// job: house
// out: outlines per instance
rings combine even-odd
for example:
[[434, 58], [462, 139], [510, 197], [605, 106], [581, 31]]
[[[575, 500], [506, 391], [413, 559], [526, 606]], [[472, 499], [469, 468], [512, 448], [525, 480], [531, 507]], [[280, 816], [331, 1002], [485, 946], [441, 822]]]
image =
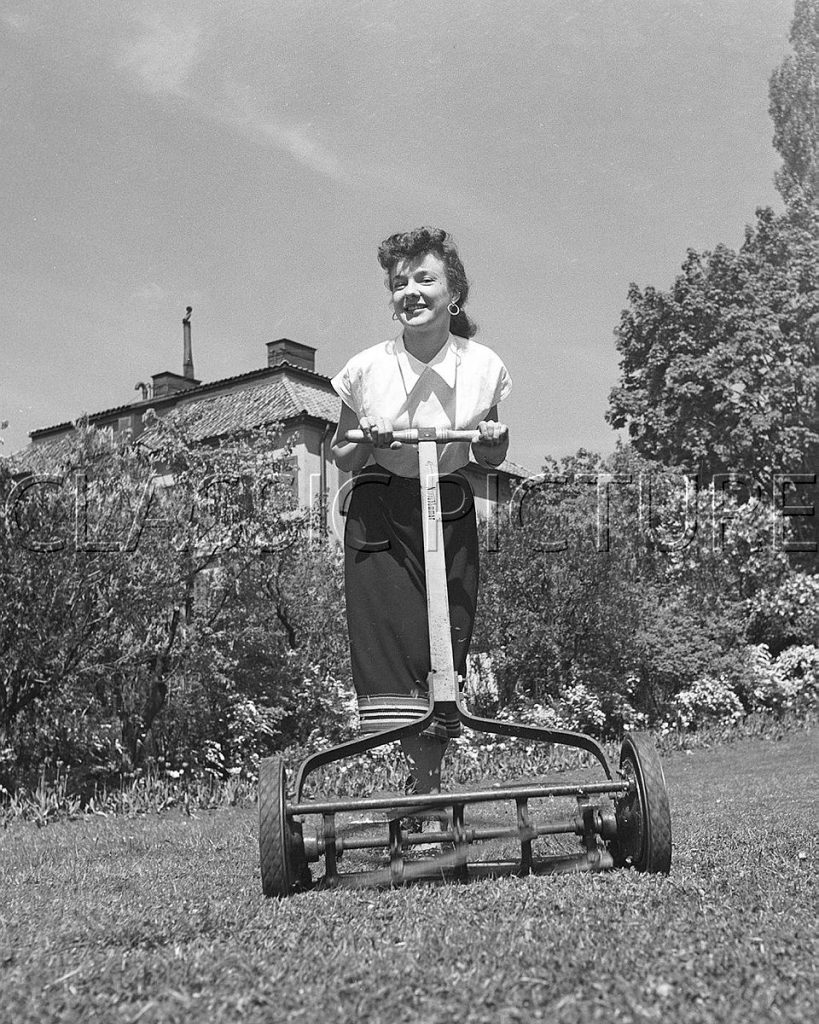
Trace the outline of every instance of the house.
[[[189, 308], [183, 322], [183, 373], [167, 371], [152, 375], [150, 386], [141, 382], [134, 389], [142, 391], [140, 400], [89, 415], [89, 424], [119, 432], [128, 430], [135, 439], [143, 429], [143, 414], [150, 408], [160, 417], [182, 408], [197, 412], [193, 435], [204, 441], [223, 437], [237, 430], [278, 423], [283, 424], [282, 444], [289, 444], [294, 489], [300, 505], [314, 508], [323, 495], [327, 496], [323, 511], [326, 529], [337, 496], [349, 476], [334, 464], [330, 446], [337, 423], [339, 400], [328, 378], [315, 370], [315, 348], [284, 337], [267, 343], [267, 365], [260, 369], [204, 384], [194, 377], [191, 345]], [[480, 517], [488, 518], [499, 506], [508, 503], [517, 485], [528, 475], [522, 468], [506, 460], [497, 470], [491, 472], [471, 462], [465, 470], [476, 497], [476, 510]], [[30, 445], [12, 458], [29, 471], [54, 465], [74, 426], [71, 421], [32, 431]]]

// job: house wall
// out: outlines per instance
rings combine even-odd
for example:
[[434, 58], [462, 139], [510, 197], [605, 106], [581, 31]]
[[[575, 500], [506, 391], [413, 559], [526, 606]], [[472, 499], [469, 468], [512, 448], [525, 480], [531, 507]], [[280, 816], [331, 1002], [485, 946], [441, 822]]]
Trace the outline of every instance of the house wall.
[[321, 500], [321, 484], [323, 475], [327, 498], [328, 524], [333, 503], [340, 488], [351, 475], [339, 470], [332, 458], [330, 447], [335, 427], [309, 423], [302, 423], [285, 430], [282, 435], [282, 443], [291, 443], [291, 458], [294, 465], [294, 492], [299, 505], [315, 509]]

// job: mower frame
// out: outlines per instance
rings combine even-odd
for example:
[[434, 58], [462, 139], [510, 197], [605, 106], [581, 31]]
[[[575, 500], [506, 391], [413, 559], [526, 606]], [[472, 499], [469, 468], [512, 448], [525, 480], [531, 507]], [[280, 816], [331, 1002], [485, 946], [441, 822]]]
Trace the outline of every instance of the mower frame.
[[[394, 432], [395, 440], [417, 445], [424, 533], [425, 567], [430, 644], [429, 705], [426, 714], [411, 723], [347, 741], [311, 755], [300, 764], [294, 781], [292, 801], [288, 799], [285, 768], [281, 758], [268, 758], [261, 762], [259, 785], [259, 835], [262, 888], [266, 896], [281, 896], [315, 886], [394, 885], [421, 879], [461, 879], [483, 875], [600, 871], [628, 865], [642, 871], [668, 873], [671, 861], [671, 821], [661, 761], [649, 736], [638, 732], [624, 737], [617, 779], [602, 746], [588, 734], [474, 716], [464, 706], [452, 654], [440, 497], [437, 445], [454, 441], [476, 441], [476, 431], [419, 428]], [[424, 732], [436, 716], [455, 718], [472, 731], [572, 747], [587, 752], [600, 764], [606, 780], [582, 785], [503, 784], [471, 791], [308, 801], [303, 796], [306, 779], [321, 767]], [[465, 810], [468, 805], [509, 799], [516, 803], [515, 828], [476, 828], [466, 825]], [[338, 832], [335, 815], [347, 812], [382, 813], [389, 832], [381, 838]], [[467, 854], [481, 842], [505, 837], [519, 839], [522, 853], [518, 859], [470, 862]], [[557, 822], [535, 822], [530, 811], [529, 801], [548, 797], [575, 797], [575, 813]], [[563, 833], [578, 835], [582, 849], [578, 854], [535, 858], [531, 844], [540, 836]], [[338, 863], [346, 850], [386, 850], [389, 866], [366, 872], [339, 872]], [[450, 810], [452, 826], [440, 832], [417, 835], [404, 828], [402, 819]], [[432, 842], [452, 849], [419, 861], [413, 858], [413, 848]], [[322, 821], [315, 835], [304, 837], [303, 818], [317, 815]], [[324, 877], [314, 883], [309, 865], [324, 858]], [[364, 443], [367, 439], [362, 431], [348, 431], [346, 440]]]

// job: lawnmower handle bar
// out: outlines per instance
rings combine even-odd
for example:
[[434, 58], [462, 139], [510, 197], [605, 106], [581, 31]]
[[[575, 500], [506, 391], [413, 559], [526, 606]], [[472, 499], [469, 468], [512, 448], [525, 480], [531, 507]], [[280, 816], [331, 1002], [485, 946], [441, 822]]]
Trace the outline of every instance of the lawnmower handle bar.
[[[393, 430], [393, 440], [403, 443], [416, 444], [422, 441], [433, 441], [439, 444], [454, 442], [473, 442], [479, 440], [480, 432], [476, 430], [460, 430], [436, 427], [416, 428]], [[365, 443], [372, 443], [359, 428], [347, 431], [344, 437], [346, 442]]]

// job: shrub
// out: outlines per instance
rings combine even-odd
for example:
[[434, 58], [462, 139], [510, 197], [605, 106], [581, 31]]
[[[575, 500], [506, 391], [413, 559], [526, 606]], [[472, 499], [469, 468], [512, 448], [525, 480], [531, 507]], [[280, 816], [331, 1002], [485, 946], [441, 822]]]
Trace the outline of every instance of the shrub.
[[[736, 695], [743, 692], [743, 669], [751, 616], [761, 620], [768, 591], [787, 604], [791, 635], [815, 635], [816, 581], [790, 569], [787, 556], [775, 546], [777, 523], [770, 501], [736, 489], [683, 486], [681, 478], [621, 447], [606, 461], [585, 450], [558, 463], [548, 459], [543, 474], [522, 487], [498, 533], [497, 550], [487, 551], [482, 560], [481, 596], [473, 649], [491, 655], [500, 708], [524, 696], [597, 733], [614, 734], [627, 727], [658, 723], [677, 712], [676, 695], [698, 693], [716, 679]], [[587, 689], [572, 693], [579, 682]]]
[[736, 722], [744, 716], [744, 708], [738, 695], [724, 678], [704, 677], [689, 688], [678, 693], [672, 701], [672, 707], [676, 714], [677, 722], [683, 729], [694, 729], [708, 722]]
[[747, 601], [746, 612], [748, 620], [747, 629], [748, 639], [754, 644], [765, 644], [775, 656], [789, 646], [811, 644], [819, 635], [819, 576], [796, 572], [785, 578], [775, 587], [761, 589]]
[[499, 706], [499, 692], [492, 654], [485, 653], [469, 654], [467, 661], [467, 672], [464, 689], [464, 695], [471, 705], [475, 714], [486, 716], [492, 716], [496, 714]]
[[[53, 773], [58, 762], [74, 765], [70, 780], [84, 792], [161, 760], [167, 769], [226, 775], [253, 769], [258, 757], [294, 742], [302, 742], [317, 728], [331, 736], [344, 734], [346, 718], [338, 713], [340, 680], [349, 678], [340, 563], [327, 544], [311, 544], [304, 516], [294, 508], [286, 456], [273, 429], [247, 432], [207, 446], [195, 442], [195, 421], [179, 416], [155, 421], [134, 446], [127, 437], [79, 424], [50, 483], [24, 490], [0, 460], [0, 499], [8, 499], [5, 528], [0, 531], [0, 642], [5, 654], [0, 688], [0, 782], [9, 792], [22, 783], [32, 786], [42, 769]], [[83, 509], [84, 521], [72, 530], [73, 508]]]
[[746, 699], [752, 710], [772, 711], [781, 714], [787, 711], [805, 711], [815, 707], [819, 693], [819, 648], [811, 645], [796, 645], [786, 648], [775, 659], [766, 645], [760, 644], [749, 648], [747, 694]]

